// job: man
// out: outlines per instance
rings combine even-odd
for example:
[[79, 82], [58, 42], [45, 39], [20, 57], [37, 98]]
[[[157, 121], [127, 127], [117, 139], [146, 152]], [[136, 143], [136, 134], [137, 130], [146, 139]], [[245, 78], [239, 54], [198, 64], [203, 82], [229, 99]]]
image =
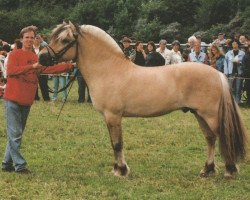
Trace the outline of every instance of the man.
[[188, 58], [188, 62], [196, 62], [201, 63], [208, 64], [208, 60], [207, 55], [203, 52], [201, 50], [201, 45], [199, 41], [196, 41], [194, 45], [194, 51], [190, 53], [189, 52]]
[[122, 40], [123, 50], [124, 54], [132, 61], [136, 60], [135, 59], [136, 53], [134, 49], [130, 46], [131, 42], [132, 42], [131, 39], [125, 36]]
[[31, 106], [34, 100], [35, 95], [38, 85], [38, 80], [37, 75], [42, 72], [43, 73], [60, 73], [72, 69], [73, 65], [71, 64], [59, 64], [52, 67], [46, 68], [39, 63], [37, 55], [33, 51], [33, 46], [36, 33], [36, 27], [32, 26], [29, 26], [22, 29], [20, 33], [20, 36], [22, 44], [22, 48], [11, 52], [8, 59], [7, 68], [7, 83], [4, 96], [5, 101], [7, 132], [7, 142], [6, 149], [3, 162], [2, 163], [2, 171], [6, 172], [10, 172], [14, 171], [18, 173], [30, 173], [27, 167], [27, 162], [21, 154], [20, 149], [22, 138], [23, 133]]
[[232, 50], [228, 51], [225, 56], [224, 63], [224, 73], [228, 78], [229, 84], [232, 90], [233, 94], [234, 97], [238, 105], [239, 103], [240, 105], [241, 98], [242, 84], [242, 80], [241, 78], [243, 74], [243, 70], [242, 61], [245, 54], [244, 51], [243, 51], [239, 49], [240, 43], [238, 40], [234, 39], [235, 40], [231, 41], [230, 45], [232, 48]]
[[[39, 76], [39, 84], [42, 96], [45, 102], [46, 101], [50, 101], [50, 99], [48, 87], [48, 75], [43, 74]], [[33, 49], [37, 56], [41, 50], [46, 46], [47, 46], [47, 44], [42, 38], [40, 35], [41, 34], [37, 34], [34, 41], [33, 48]], [[40, 99], [38, 93], [38, 88], [36, 92], [35, 100], [39, 100]]]
[[169, 65], [171, 60], [171, 56], [172, 54], [170, 50], [166, 48], [167, 42], [167, 41], [163, 39], [159, 41], [159, 46], [156, 50], [156, 52], [159, 52], [165, 60], [165, 65]]

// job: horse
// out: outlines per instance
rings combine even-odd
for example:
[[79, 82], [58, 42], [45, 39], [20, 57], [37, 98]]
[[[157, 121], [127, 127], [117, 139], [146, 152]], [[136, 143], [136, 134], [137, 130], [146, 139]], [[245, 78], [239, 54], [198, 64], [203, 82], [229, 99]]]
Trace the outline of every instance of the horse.
[[246, 157], [247, 146], [247, 134], [241, 118], [239, 109], [230, 91], [227, 79], [224, 75], [208, 65], [189, 62], [167, 66], [151, 67], [144, 67], [136, 65], [126, 57], [117, 43], [112, 37], [100, 28], [90, 25], [75, 25], [70, 22], [64, 22], [55, 27], [52, 32], [49, 45], [40, 52], [39, 61], [43, 66], [50, 66], [57, 62], [76, 60], [77, 65], [85, 80], [88, 85], [93, 107], [103, 115], [108, 129], [114, 154], [114, 163], [113, 172], [115, 176], [127, 176], [130, 170], [126, 162], [123, 151], [123, 141], [121, 121], [123, 117], [154, 117], [164, 115], [176, 110], [189, 111], [194, 114], [205, 137], [207, 144], [207, 158], [204, 166], [200, 173], [200, 177], [206, 177], [218, 174], [214, 160], [216, 139], [219, 138], [220, 153], [225, 163], [225, 171], [224, 176], [227, 178], [233, 178], [239, 169], [238, 162]]

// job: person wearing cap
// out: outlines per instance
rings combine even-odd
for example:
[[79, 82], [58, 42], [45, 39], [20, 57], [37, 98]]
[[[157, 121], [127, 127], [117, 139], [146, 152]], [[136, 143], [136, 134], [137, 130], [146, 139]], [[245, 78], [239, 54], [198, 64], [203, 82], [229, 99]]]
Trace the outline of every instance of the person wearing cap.
[[174, 40], [172, 43], [172, 47], [171, 54], [172, 52], [171, 59], [171, 64], [177, 64], [183, 62], [183, 58], [179, 50], [180, 46], [180, 42], [178, 40]]
[[127, 57], [132, 61], [136, 60], [135, 59], [136, 53], [134, 49], [130, 46], [131, 42], [132, 42], [131, 39], [125, 36], [122, 40], [123, 49], [122, 49], [124, 53], [126, 56]]
[[242, 81], [243, 80], [239, 77], [242, 77], [243, 73], [243, 70], [242, 61], [245, 54], [244, 51], [243, 51], [239, 49], [240, 43], [238, 40], [235, 39], [231, 41], [230, 45], [232, 46], [232, 50], [228, 51], [225, 56], [224, 63], [224, 73], [228, 78], [229, 84], [232, 90], [234, 98], [239, 105], [241, 99]]
[[171, 60], [171, 52], [168, 48], [167, 50], [166, 44], [167, 46], [167, 41], [165, 39], [161, 39], [159, 42], [159, 46], [156, 50], [156, 52], [159, 52], [165, 60], [165, 65], [169, 65]]

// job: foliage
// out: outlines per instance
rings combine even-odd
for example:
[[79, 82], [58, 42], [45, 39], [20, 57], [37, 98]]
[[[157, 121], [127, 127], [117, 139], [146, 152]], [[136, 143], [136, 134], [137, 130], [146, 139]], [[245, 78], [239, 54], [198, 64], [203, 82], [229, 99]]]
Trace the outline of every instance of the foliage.
[[60, 0], [0, 0], [0, 18], [1, 16], [0, 26], [2, 29], [0, 33], [0, 38], [5, 40], [11, 42], [17, 37], [20, 30], [25, 26], [33, 24], [39, 27], [41, 31], [51, 29], [57, 24], [65, 20], [71, 20], [76, 23], [83, 24], [90, 24], [95, 25], [109, 32], [113, 37], [120, 38], [124, 35], [138, 39], [143, 39], [145, 42], [150, 40], [157, 41], [163, 37], [170, 40], [177, 39], [184, 42], [191, 35], [198, 31], [205, 32], [205, 40], [215, 33], [208, 32], [215, 30], [217, 26], [222, 29], [221, 32], [229, 33], [238, 31], [249, 35], [249, 14], [250, 5], [249, 0], [212, 0], [208, 1], [204, 0], [136, 0], [93, 0], [89, 1], [85, 0], [67, 0], [69, 1]]
[[[218, 146], [216, 150], [216, 161], [219, 172], [217, 177], [199, 178], [199, 172], [205, 162], [206, 152], [206, 142], [195, 118], [191, 113], [175, 112], [165, 116], [154, 118], [124, 118], [123, 123], [125, 156], [131, 171], [130, 175], [125, 178], [114, 177], [111, 171], [112, 167], [113, 155], [107, 128], [101, 115], [89, 104], [77, 104], [77, 85], [73, 85], [68, 102], [65, 105], [58, 122], [57, 118], [62, 102], [51, 103], [45, 102], [35, 102], [32, 107], [23, 139], [22, 150], [32, 174], [28, 175], [21, 175], [13, 173], [6, 173], [0, 172], [0, 199], [70, 199], [74, 200], [81, 199], [138, 199], [142, 200], [155, 199], [249, 199], [250, 189], [250, 157], [240, 164], [241, 170], [235, 180], [227, 180], [223, 178], [224, 164], [218, 153]], [[6, 141], [4, 121], [4, 102], [0, 100], [0, 120], [2, 124], [0, 128], [0, 158], [3, 158]], [[250, 131], [250, 122], [249, 108], [242, 108], [241, 110], [247, 130]]]

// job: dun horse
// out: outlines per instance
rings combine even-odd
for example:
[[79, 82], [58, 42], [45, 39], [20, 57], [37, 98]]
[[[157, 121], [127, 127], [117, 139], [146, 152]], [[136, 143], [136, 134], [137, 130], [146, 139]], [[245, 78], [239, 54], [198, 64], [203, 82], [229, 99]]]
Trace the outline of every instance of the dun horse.
[[129, 171], [123, 152], [123, 142], [121, 122], [123, 117], [153, 117], [163, 115], [176, 110], [191, 111], [197, 119], [200, 126], [203, 132], [208, 146], [207, 157], [204, 168], [199, 174], [204, 177], [217, 173], [214, 162], [216, 137], [220, 138], [219, 139], [220, 152], [225, 161], [225, 177], [232, 177], [238, 170], [235, 164], [246, 156], [246, 142], [247, 136], [239, 113], [239, 109], [232, 96], [226, 79], [223, 74], [206, 65], [194, 63], [186, 63], [168, 66], [169, 67], [145, 67], [137, 66], [124, 56], [123, 52], [114, 40], [106, 33], [102, 30], [94, 26], [88, 25], [76, 26], [71, 23], [64, 23], [56, 27], [53, 31], [51, 37], [51, 41], [48, 47], [41, 52], [39, 57], [40, 63], [47, 66], [53, 64], [53, 62], [67, 61], [77, 59], [77, 65], [84, 77], [88, 86], [94, 108], [103, 114], [109, 132], [114, 154], [114, 174], [124, 176], [128, 175]]

